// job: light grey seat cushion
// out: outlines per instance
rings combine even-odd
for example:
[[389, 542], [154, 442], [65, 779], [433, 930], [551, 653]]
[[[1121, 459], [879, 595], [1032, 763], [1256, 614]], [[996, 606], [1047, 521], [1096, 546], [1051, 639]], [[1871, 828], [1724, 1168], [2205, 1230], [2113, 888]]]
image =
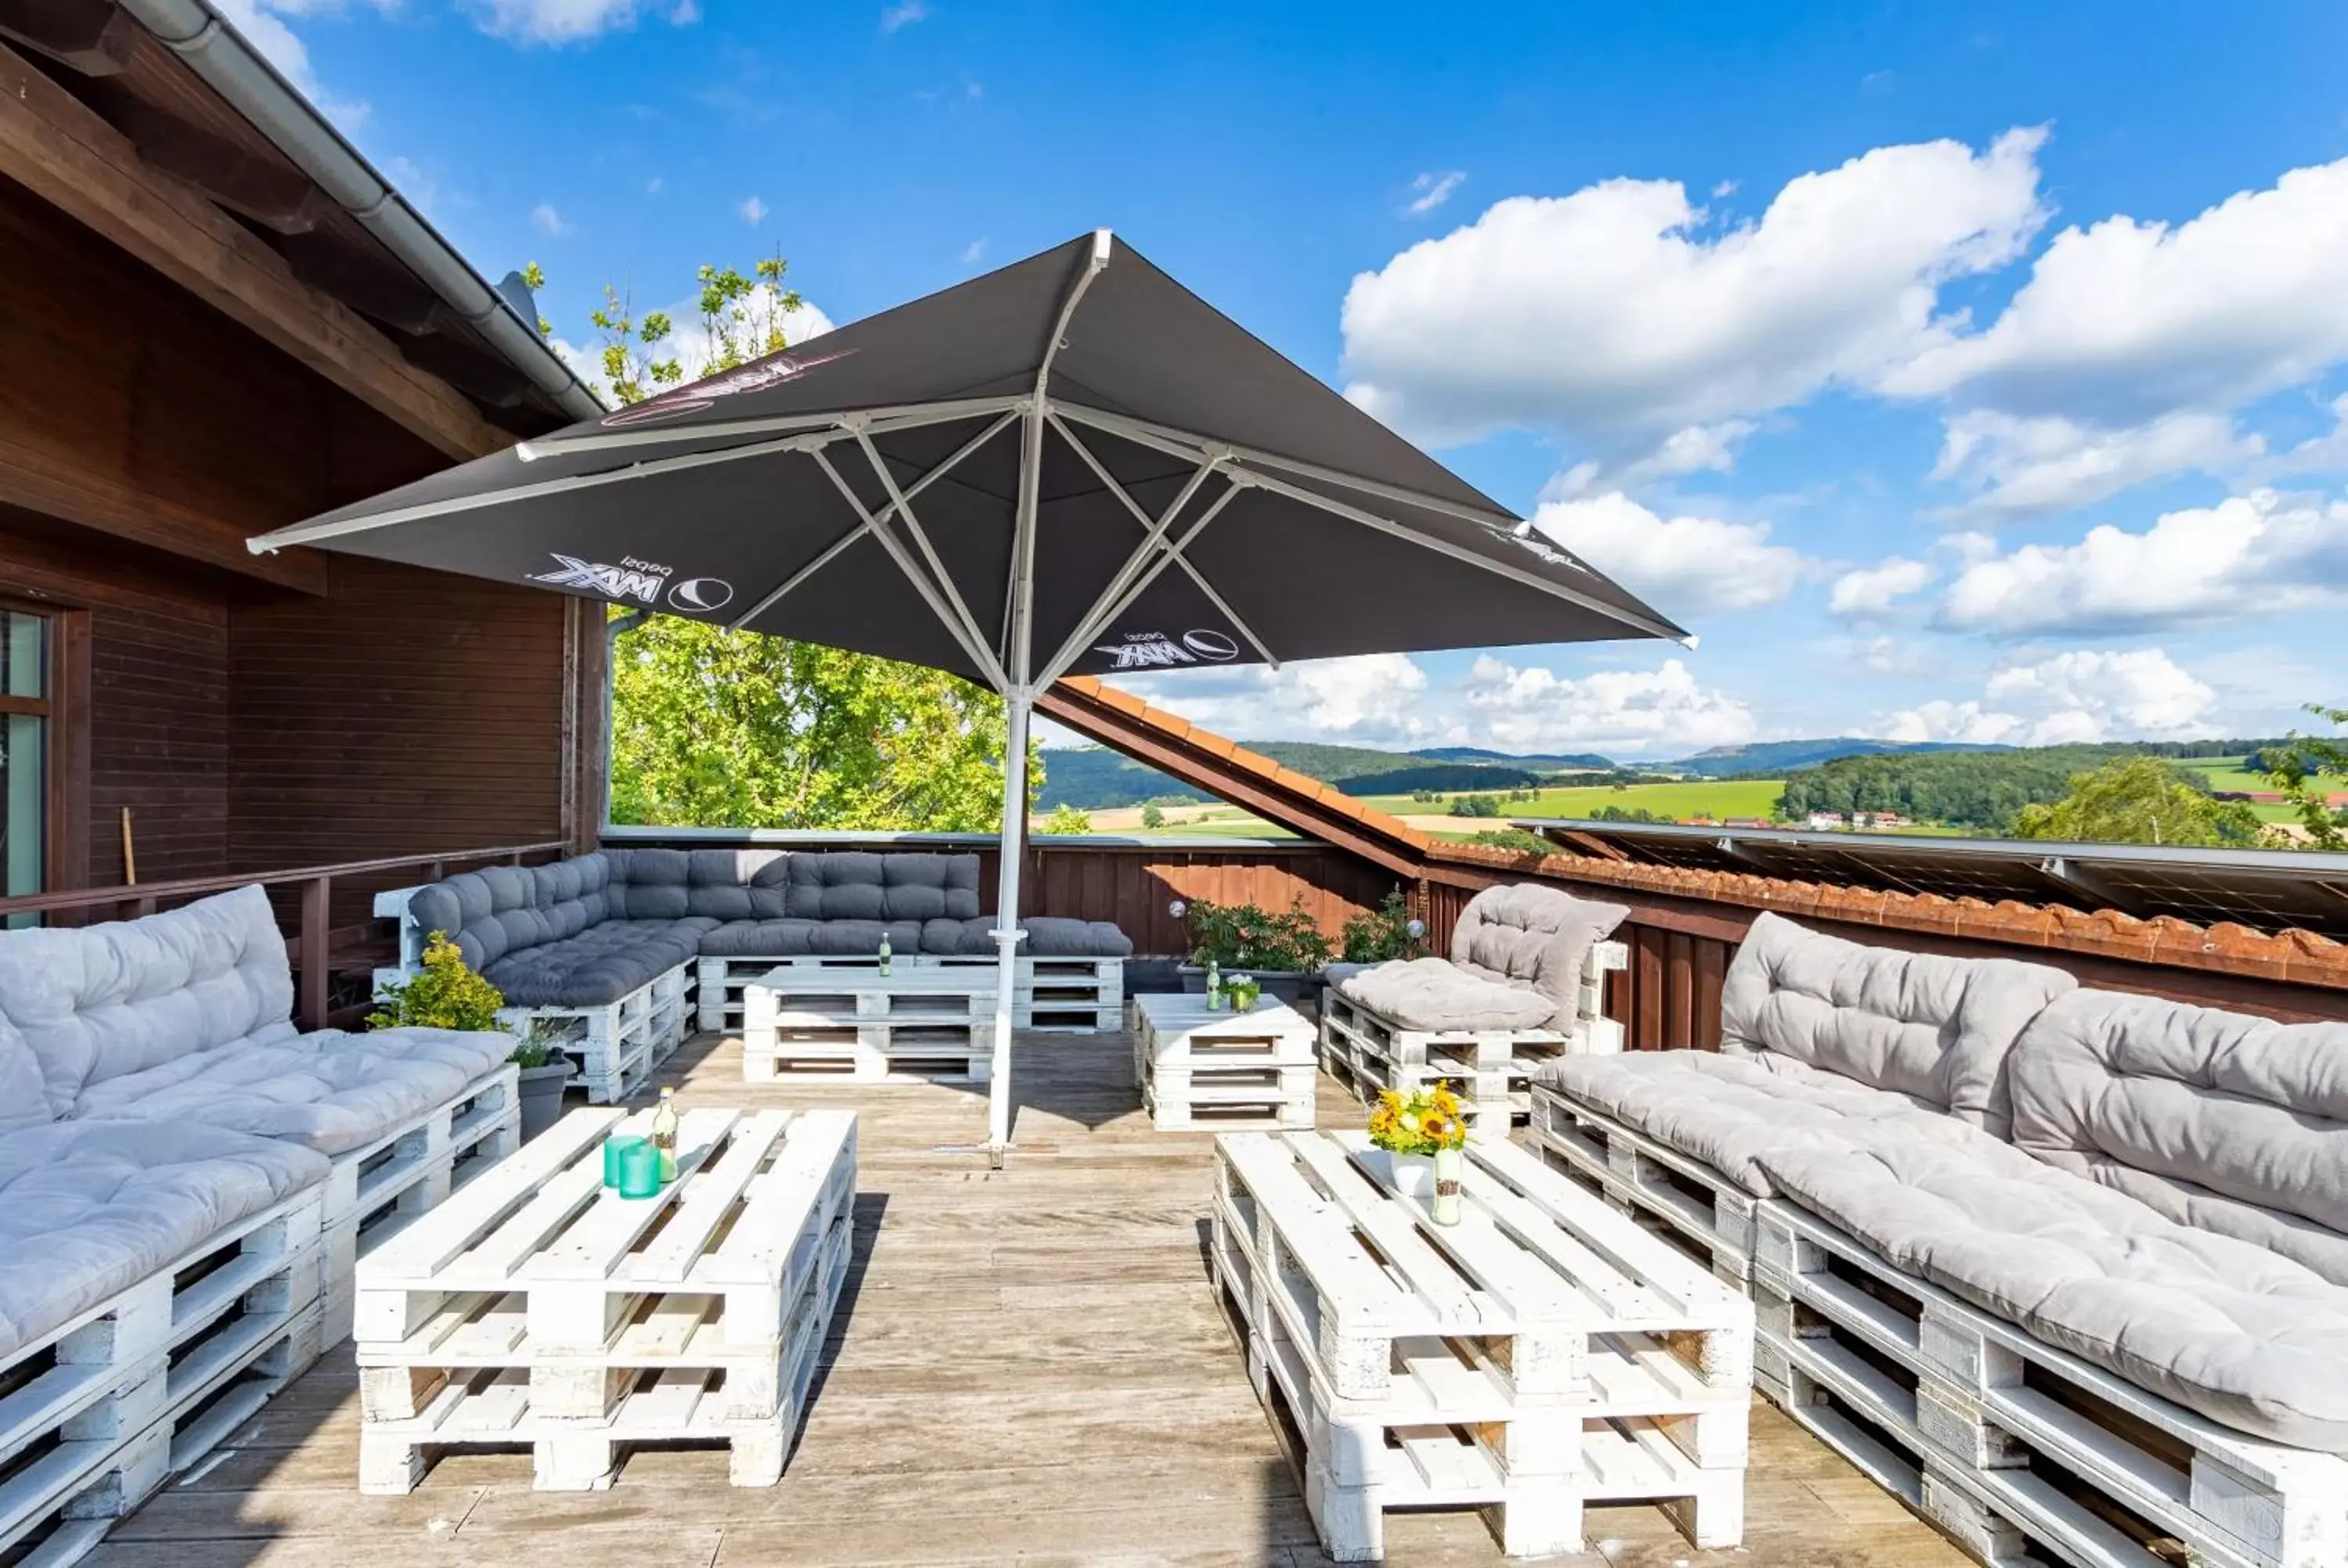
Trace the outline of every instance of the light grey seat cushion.
[[2348, 1450], [2348, 1290], [2257, 1245], [2176, 1224], [2130, 1196], [2056, 1169], [1949, 1117], [1931, 1118], [1960, 1138], [1920, 1139], [1900, 1122], [1847, 1125], [1834, 1144], [1776, 1149], [1763, 1158], [1771, 1180], [1784, 1194], [1852, 1235], [1889, 1262], [2090, 1361], [2225, 1425], [2291, 1445]]
[[1529, 989], [1550, 1004], [1545, 1024], [1569, 1032], [1575, 1024], [1583, 965], [1591, 946], [1610, 934], [1630, 913], [1624, 906], [1577, 897], [1560, 889], [1533, 883], [1486, 887], [1468, 901], [1455, 924], [1450, 957], [1453, 964], [1477, 979]]
[[15, 1024], [0, 1010], [0, 1137], [17, 1130], [43, 1125], [53, 1120], [40, 1062]]
[[469, 1084], [505, 1061], [515, 1042], [510, 1035], [399, 1028], [361, 1035], [323, 1030], [273, 1046], [221, 1049], [200, 1052], [95, 1086], [82, 1098], [81, 1116], [200, 1125], [291, 1141], [332, 1156], [376, 1142], [417, 1116], [458, 1096]]
[[293, 984], [285, 947], [265, 894], [255, 885], [138, 919], [82, 927], [0, 932], [0, 1011], [39, 1063], [47, 1109], [56, 1117], [70, 1116], [87, 1088], [201, 1050], [242, 1044], [266, 1045], [292, 1039]]
[[[1114, 923], [1057, 917], [1032, 917], [1022, 919], [1021, 927], [1028, 934], [1020, 949], [1024, 956], [1119, 958], [1131, 956], [1132, 941]], [[994, 953], [991, 919], [980, 922], [986, 929], [985, 952]]]
[[1771, 1050], [1876, 1088], [1908, 1094], [2003, 1136], [2011, 1114], [2004, 1061], [2023, 1030], [2050, 1000], [2075, 988], [2075, 979], [2059, 969], [2011, 960], [1962, 958], [1868, 946], [1807, 929], [1766, 911], [1756, 918], [1725, 979], [1722, 1002], [1723, 1050]]
[[1875, 1088], [1772, 1052], [1733, 1058], [1702, 1050], [1564, 1056], [1540, 1068], [1535, 1079], [1675, 1152], [1705, 1164], [1757, 1198], [1776, 1195], [1764, 1166], [1766, 1154], [1780, 1147], [1812, 1145], [1840, 1133], [1850, 1121], [1906, 1117], [1919, 1137], [1939, 1136], [1933, 1122], [1958, 1126], [1914, 1097]]
[[2256, 1244], [2302, 1264], [2334, 1282], [2348, 1286], [2348, 1023], [2289, 1024], [2146, 997], [2083, 989], [2060, 999], [2030, 1025], [2010, 1059], [2014, 1143], [2041, 1160], [2132, 1195], [2176, 1221]]
[[196, 1125], [79, 1120], [52, 1123], [0, 1136], [0, 1358], [4, 1358], [190, 1253], [225, 1228], [325, 1179], [330, 1166], [324, 1156], [299, 1145]]
[[1337, 981], [1340, 995], [1404, 1029], [1430, 1030], [1540, 1029], [1550, 1026], [1556, 1010], [1553, 1000], [1526, 985], [1487, 979], [1438, 958], [1389, 961]]

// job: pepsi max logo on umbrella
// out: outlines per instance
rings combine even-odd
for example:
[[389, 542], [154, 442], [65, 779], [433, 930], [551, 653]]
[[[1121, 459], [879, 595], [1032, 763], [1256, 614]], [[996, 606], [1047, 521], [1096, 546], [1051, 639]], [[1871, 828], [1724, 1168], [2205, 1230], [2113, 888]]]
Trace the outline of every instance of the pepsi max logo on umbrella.
[[686, 611], [712, 611], [725, 607], [735, 597], [732, 586], [724, 579], [705, 577], [685, 579], [675, 584], [669, 589], [668, 601], [673, 608]]
[[1234, 660], [1240, 651], [1236, 641], [1220, 630], [1199, 629], [1183, 633], [1179, 641], [1162, 632], [1128, 632], [1121, 642], [1097, 646], [1097, 651], [1113, 656], [1117, 670], [1169, 667], [1206, 661], [1220, 662]]

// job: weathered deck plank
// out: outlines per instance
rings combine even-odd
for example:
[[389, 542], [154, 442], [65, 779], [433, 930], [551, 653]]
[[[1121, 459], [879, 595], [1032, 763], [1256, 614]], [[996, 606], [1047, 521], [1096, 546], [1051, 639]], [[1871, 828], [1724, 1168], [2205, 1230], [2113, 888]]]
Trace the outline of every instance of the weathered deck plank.
[[[245, 1426], [210, 1464], [175, 1481], [88, 1561], [94, 1568], [576, 1568], [759, 1564], [1160, 1563], [1176, 1568], [1322, 1568], [1296, 1481], [1259, 1407], [1204, 1269], [1202, 1228], [1211, 1188], [1209, 1134], [1155, 1132], [1141, 1110], [1123, 1036], [1023, 1038], [1015, 1071], [1018, 1152], [1007, 1172], [991, 1173], [970, 1147], [984, 1135], [981, 1085], [745, 1085], [736, 1042], [706, 1035], [686, 1045], [666, 1070], [686, 1106], [840, 1105], [862, 1112], [854, 1255], [808, 1423], [779, 1487], [730, 1489], [722, 1451], [640, 1452], [608, 1493], [535, 1493], [527, 1452], [452, 1454], [404, 1499], [356, 1495], [357, 1389], [347, 1352], [332, 1357]], [[1755, 1407], [1746, 1553], [1697, 1553], [1653, 1507], [1593, 1508], [1581, 1568], [1836, 1563], [1840, 1568], [1958, 1568], [1956, 1550], [1766, 1405]], [[1472, 1514], [1399, 1516], [1389, 1524], [1390, 1561], [1427, 1568], [1504, 1563]], [[1320, 1082], [1324, 1126], [1359, 1114], [1341, 1089]]]

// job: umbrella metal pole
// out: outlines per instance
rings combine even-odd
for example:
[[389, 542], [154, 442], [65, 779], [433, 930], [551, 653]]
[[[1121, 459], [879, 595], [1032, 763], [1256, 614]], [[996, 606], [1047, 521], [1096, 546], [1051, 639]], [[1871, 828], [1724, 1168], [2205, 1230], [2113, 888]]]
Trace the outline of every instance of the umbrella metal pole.
[[1011, 1114], [1009, 1088], [1017, 966], [1019, 897], [1026, 812], [1028, 728], [1033, 692], [1025, 687], [1014, 687], [1005, 692], [1006, 733], [1004, 809], [1000, 841], [998, 909], [994, 938], [998, 946], [998, 984], [992, 1045], [988, 1150], [994, 1164], [1001, 1166], [1009, 1144]]

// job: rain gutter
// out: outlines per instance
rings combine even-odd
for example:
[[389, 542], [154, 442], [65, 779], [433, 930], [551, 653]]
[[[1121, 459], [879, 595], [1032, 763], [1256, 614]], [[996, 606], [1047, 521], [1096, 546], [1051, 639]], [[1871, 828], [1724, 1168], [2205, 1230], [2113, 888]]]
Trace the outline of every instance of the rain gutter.
[[515, 309], [448, 244], [322, 115], [285, 81], [205, 0], [119, 0], [123, 8], [188, 63], [190, 67], [432, 290], [449, 310], [477, 330], [500, 354], [572, 420], [598, 418], [607, 410]]

